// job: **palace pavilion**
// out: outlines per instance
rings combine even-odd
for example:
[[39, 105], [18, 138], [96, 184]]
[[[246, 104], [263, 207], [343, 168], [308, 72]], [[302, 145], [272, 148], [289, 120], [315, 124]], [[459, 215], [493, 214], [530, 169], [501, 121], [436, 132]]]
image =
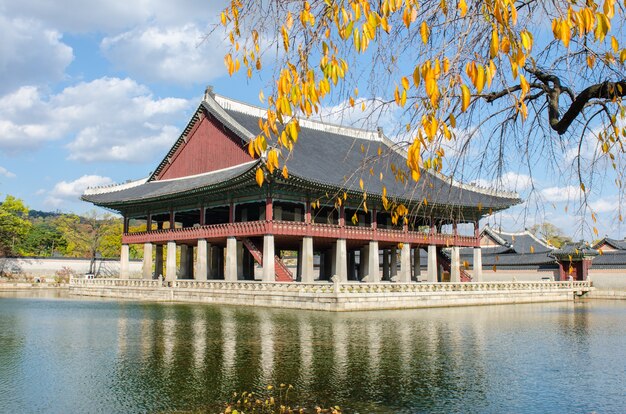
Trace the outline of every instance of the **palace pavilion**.
[[[425, 282], [482, 280], [479, 223], [481, 218], [520, 202], [518, 195], [460, 183], [440, 174], [424, 170], [417, 182], [402, 172], [406, 167], [406, 155], [403, 149], [383, 135], [382, 130], [370, 131], [340, 126], [314, 120], [300, 120], [298, 140], [292, 152], [282, 154], [289, 173], [287, 179], [278, 171], [268, 174], [261, 187], [255, 180], [256, 169], [266, 168], [266, 159], [250, 157], [247, 146], [259, 133], [259, 119], [265, 115], [265, 110], [214, 94], [210, 88], [179, 138], [148, 178], [119, 185], [87, 189], [81, 199], [121, 214], [124, 218], [120, 278], [129, 278], [129, 244], [144, 245], [143, 279], [163, 278], [167, 282], [182, 279], [235, 281], [260, 279], [265, 282], [311, 282], [328, 280], [369, 282], [394, 281], [406, 283], [420, 280], [420, 248], [426, 251], [427, 269]], [[383, 203], [384, 197], [392, 204], [407, 206], [408, 214], [395, 224]], [[473, 248], [472, 272], [460, 262], [460, 248]], [[146, 223], [146, 231], [130, 232], [130, 221]], [[296, 266], [287, 266], [280, 252], [291, 252]], [[459, 231], [459, 224], [464, 228], [474, 228], [465, 236]]]

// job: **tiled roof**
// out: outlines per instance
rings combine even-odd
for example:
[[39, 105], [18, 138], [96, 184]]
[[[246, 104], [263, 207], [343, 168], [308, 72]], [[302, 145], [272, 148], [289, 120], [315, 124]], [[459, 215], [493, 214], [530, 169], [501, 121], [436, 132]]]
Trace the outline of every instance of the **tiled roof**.
[[626, 239], [622, 240], [614, 239], [606, 237], [592, 247], [597, 248], [600, 246], [606, 243], [615, 249], [620, 250], [626, 250]]
[[[421, 201], [425, 198], [429, 203], [446, 204], [457, 206], [476, 206], [481, 205], [486, 209], [501, 209], [517, 203], [518, 199], [510, 195], [502, 195], [463, 185], [454, 184], [442, 177], [423, 171], [420, 180], [416, 183], [410, 178], [403, 183], [396, 180], [391, 165], [406, 169], [406, 158], [401, 152], [391, 147], [393, 143], [374, 132], [325, 125], [310, 121], [302, 122], [296, 147], [287, 159], [286, 164], [291, 175], [307, 180], [342, 188], [360, 191], [359, 180], [363, 179], [365, 192], [372, 194], [382, 194], [383, 185], [386, 189], [388, 196]], [[259, 133], [259, 115], [239, 106], [224, 109], [229, 116], [245, 129], [254, 133]], [[383, 155], [377, 155], [380, 147]], [[383, 175], [382, 181], [379, 174]]]
[[176, 194], [181, 196], [221, 184], [227, 181], [243, 175], [247, 172], [255, 169], [259, 161], [253, 161], [247, 163], [224, 169], [202, 174], [181, 178], [167, 180], [153, 181], [145, 181], [137, 185], [133, 186], [122, 185], [91, 189], [87, 190], [81, 198], [86, 201], [99, 205], [107, 205], [129, 201], [147, 201], [170, 195]]
[[583, 241], [577, 242], [567, 243], [562, 246], [558, 249], [553, 251], [552, 254], [556, 257], [565, 257], [569, 256], [576, 257], [583, 257], [596, 256], [598, 255], [598, 251], [594, 249], [587, 243]]
[[592, 268], [626, 268], [626, 251], [615, 251], [611, 252], [605, 252], [601, 255], [595, 257], [592, 262]]
[[[406, 156], [379, 132], [353, 129], [314, 121], [302, 120], [296, 149], [288, 157], [286, 163], [291, 177], [310, 182], [342, 189], [360, 191], [359, 180], [363, 179], [364, 191], [372, 195], [381, 195], [385, 186], [388, 197], [420, 201], [426, 199], [429, 204], [459, 207], [483, 207], [485, 212], [501, 210], [519, 202], [519, 197], [513, 193], [505, 193], [459, 183], [439, 175], [423, 171], [420, 180], [416, 183], [410, 178], [400, 181], [395, 178], [392, 166], [406, 169]], [[221, 181], [227, 181], [246, 171], [248, 167], [237, 167], [225, 173], [210, 174], [179, 179], [176, 184], [153, 181], [157, 173], [186, 138], [199, 116], [197, 111], [183, 133], [156, 170], [144, 184], [121, 190], [113, 188], [107, 196], [103, 190], [96, 194], [86, 192], [82, 199], [101, 205], [145, 200], [194, 190], [194, 186], [203, 187], [217, 184]], [[207, 111], [246, 143], [259, 133], [259, 116], [263, 114], [262, 109], [208, 93], [199, 109]], [[380, 148], [382, 155], [377, 155]]]
[[511, 232], [506, 232], [494, 229], [488, 226], [483, 229], [483, 232], [488, 233], [494, 240], [504, 242], [504, 244], [512, 247], [515, 252], [519, 254], [534, 253], [546, 253], [555, 250], [544, 241], [538, 238], [527, 230], [515, 233]]

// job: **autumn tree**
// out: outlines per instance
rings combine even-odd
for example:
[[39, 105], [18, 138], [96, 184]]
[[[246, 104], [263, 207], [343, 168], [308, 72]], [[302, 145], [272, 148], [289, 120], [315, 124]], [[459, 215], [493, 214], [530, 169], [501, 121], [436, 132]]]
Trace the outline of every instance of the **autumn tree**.
[[[260, 123], [261, 132], [250, 147], [251, 154], [266, 157], [266, 166], [256, 173], [260, 186], [269, 173], [289, 174], [285, 164], [291, 150], [297, 150], [299, 119], [314, 116], [329, 106], [362, 111], [373, 124], [392, 113], [396, 125], [386, 132], [407, 155], [406, 173], [417, 182], [423, 169], [446, 172], [468, 180], [474, 172], [500, 177], [509, 163], [519, 162], [531, 177], [538, 173], [534, 167], [542, 160], [550, 159], [556, 172], [577, 181], [584, 202], [595, 173], [587, 164], [602, 159], [615, 169], [616, 183], [621, 187], [625, 132], [623, 98], [626, 94], [624, 34], [624, 4], [613, 0], [474, 0], [353, 0], [267, 1], [233, 0], [220, 16], [231, 46], [224, 60], [231, 76], [240, 71], [251, 77], [273, 64], [272, 79], [259, 96], [267, 107], [267, 115]], [[594, 149], [591, 160], [581, 156], [581, 147], [590, 136]], [[574, 156], [563, 155], [573, 148]]]
[[[90, 258], [91, 260], [89, 273], [95, 273], [95, 262], [98, 255], [106, 257], [111, 252], [107, 251], [103, 254], [101, 248], [111, 244], [108, 240], [112, 237], [120, 238], [121, 245], [121, 233], [119, 224], [120, 220], [109, 214], [100, 217], [94, 210], [82, 216], [71, 214], [62, 215], [56, 219], [56, 226], [61, 231], [68, 242], [66, 250], [69, 256]], [[119, 255], [119, 247], [115, 253], [111, 253], [115, 256]]]
[[545, 240], [555, 247], [559, 248], [566, 243], [571, 242], [571, 238], [568, 237], [563, 234], [562, 230], [553, 224], [548, 222], [544, 222], [531, 226], [528, 230], [534, 235]]

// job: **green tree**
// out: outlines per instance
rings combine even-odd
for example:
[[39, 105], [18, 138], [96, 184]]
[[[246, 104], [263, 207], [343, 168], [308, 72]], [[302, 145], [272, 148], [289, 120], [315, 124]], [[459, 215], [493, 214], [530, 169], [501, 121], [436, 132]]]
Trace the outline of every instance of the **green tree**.
[[7, 195], [4, 201], [0, 206], [0, 254], [7, 256], [17, 253], [17, 248], [28, 234], [32, 224], [27, 220], [28, 209], [24, 204], [22, 200], [9, 195]]
[[55, 251], [65, 255], [65, 249], [67, 245], [67, 241], [60, 230], [55, 227], [52, 223], [46, 220], [37, 219], [32, 222], [30, 230], [27, 235], [22, 241], [19, 246], [19, 254], [27, 256], [52, 256]]

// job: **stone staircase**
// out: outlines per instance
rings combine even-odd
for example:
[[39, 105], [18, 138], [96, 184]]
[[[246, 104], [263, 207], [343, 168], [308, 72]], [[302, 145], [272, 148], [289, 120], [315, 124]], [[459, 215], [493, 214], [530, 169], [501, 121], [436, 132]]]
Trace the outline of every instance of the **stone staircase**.
[[[437, 251], [437, 257], [438, 261], [443, 267], [444, 271], [451, 272], [451, 259], [443, 250], [438, 248]], [[472, 277], [464, 268], [462, 263], [460, 266], [460, 276], [461, 282], [472, 282]]]
[[[278, 282], [293, 282], [294, 280], [293, 275], [282, 260], [276, 255], [274, 258], [275, 264], [275, 280]], [[262, 266], [263, 264], [263, 254], [253, 242], [248, 238], [243, 238], [242, 241], [246, 248], [254, 258], [257, 263]]]

